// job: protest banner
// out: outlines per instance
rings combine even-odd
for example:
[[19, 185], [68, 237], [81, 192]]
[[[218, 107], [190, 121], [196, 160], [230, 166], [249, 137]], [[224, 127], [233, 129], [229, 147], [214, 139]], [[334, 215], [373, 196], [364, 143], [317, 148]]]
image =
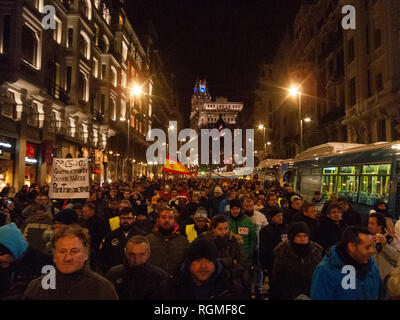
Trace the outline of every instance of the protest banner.
[[88, 158], [54, 158], [53, 161], [50, 190], [49, 191], [49, 197], [52, 199], [64, 199], [89, 198], [89, 171]]

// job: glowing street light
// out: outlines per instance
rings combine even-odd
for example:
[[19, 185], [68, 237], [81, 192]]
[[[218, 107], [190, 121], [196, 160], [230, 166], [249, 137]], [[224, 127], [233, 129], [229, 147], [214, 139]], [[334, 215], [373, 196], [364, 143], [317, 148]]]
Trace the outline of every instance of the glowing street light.
[[307, 117], [303, 120], [306, 122], [311, 122], [311, 118], [309, 117]]
[[134, 84], [130, 91], [130, 94], [134, 96], [140, 96], [142, 94], [142, 90], [141, 86], [137, 85], [139, 84]]

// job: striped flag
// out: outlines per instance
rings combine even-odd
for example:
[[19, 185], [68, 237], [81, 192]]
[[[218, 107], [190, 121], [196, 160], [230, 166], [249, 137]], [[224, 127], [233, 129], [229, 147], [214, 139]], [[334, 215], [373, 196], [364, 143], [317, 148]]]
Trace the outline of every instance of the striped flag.
[[190, 173], [188, 169], [182, 164], [178, 161], [174, 159], [170, 158], [167, 154], [166, 158], [166, 162], [163, 168], [164, 173], [165, 172], [177, 174], [181, 174], [190, 175]]

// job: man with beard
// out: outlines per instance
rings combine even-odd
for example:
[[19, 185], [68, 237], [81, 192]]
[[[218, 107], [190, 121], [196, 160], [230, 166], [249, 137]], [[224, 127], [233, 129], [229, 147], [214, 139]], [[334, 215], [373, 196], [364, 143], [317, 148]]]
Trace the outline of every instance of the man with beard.
[[135, 218], [131, 208], [127, 207], [122, 209], [120, 215], [120, 227], [113, 231], [107, 234], [103, 240], [100, 246], [100, 250], [102, 263], [102, 270], [105, 274], [111, 267], [121, 264], [123, 260], [123, 255], [125, 246], [129, 238], [136, 235], [144, 235], [145, 233], [141, 230], [134, 226], [134, 222]]
[[196, 211], [193, 217], [194, 224], [186, 224], [184, 232], [190, 242], [192, 242], [193, 241], [203, 233], [209, 231], [209, 227], [208, 222], [209, 221], [206, 210], [203, 208], [199, 207]]
[[257, 243], [253, 258], [251, 264], [251, 271], [253, 275], [252, 280], [254, 288], [254, 293], [257, 299], [261, 298], [262, 294], [262, 290], [263, 280], [264, 279], [259, 257], [259, 235], [260, 229], [269, 224], [266, 218], [263, 214], [259, 212], [254, 210], [254, 201], [251, 199], [246, 199], [243, 203], [243, 209], [244, 213], [248, 216], [256, 227]]
[[279, 208], [278, 204], [277, 197], [273, 192], [269, 192], [266, 197], [266, 202], [265, 200], [264, 208], [259, 211], [267, 217], [269, 217], [269, 213], [277, 208]]
[[246, 289], [248, 286], [249, 277], [247, 267], [247, 262], [242, 245], [243, 241], [241, 237], [229, 231], [228, 221], [228, 217], [222, 213], [213, 217], [211, 221], [211, 227], [212, 231], [204, 233], [202, 236], [214, 242], [217, 248], [218, 258], [226, 270], [227, 269], [232, 274], [232, 278], [239, 281]]
[[164, 287], [168, 278], [168, 274], [162, 269], [149, 263], [150, 253], [150, 243], [144, 236], [136, 235], [128, 239], [123, 256], [123, 264], [118, 265], [110, 269], [107, 274], [107, 278], [113, 283], [121, 300], [156, 300], [161, 298], [160, 293], [160, 288]]
[[184, 259], [186, 250], [189, 246], [189, 242], [187, 238], [179, 233], [179, 226], [176, 222], [175, 214], [172, 209], [164, 209], [157, 218], [155, 230], [147, 237], [150, 244], [151, 252], [150, 259], [151, 263], [161, 268], [167, 272], [170, 277], [174, 277], [178, 274], [180, 266]]
[[[380, 298], [381, 294], [381, 282], [379, 270], [371, 256], [374, 252], [374, 239], [372, 234], [364, 228], [353, 226], [345, 228], [340, 243], [332, 247], [322, 260], [315, 270], [313, 275], [311, 289], [311, 300], [376, 300]], [[348, 270], [354, 269], [353, 274], [354, 278], [351, 290], [347, 280], [347, 286], [342, 286], [344, 276], [342, 268], [346, 266]]]

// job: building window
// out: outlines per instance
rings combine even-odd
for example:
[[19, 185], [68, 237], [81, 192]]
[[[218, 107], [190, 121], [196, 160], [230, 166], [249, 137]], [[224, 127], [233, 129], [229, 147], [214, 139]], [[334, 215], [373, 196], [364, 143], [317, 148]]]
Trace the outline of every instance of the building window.
[[386, 120], [384, 119], [382, 119], [377, 121], [377, 141], [386, 141]]
[[71, 92], [71, 88], [72, 74], [72, 66], [67, 66], [66, 71], [66, 92], [69, 93]]
[[38, 32], [29, 27], [29, 26], [25, 24], [22, 28], [22, 59], [29, 64], [35, 68], [40, 70], [40, 50], [39, 52], [40, 44], [40, 40]]
[[105, 94], [101, 94], [100, 105], [100, 113], [103, 117], [105, 113], [105, 103], [106, 99], [105, 98]]
[[99, 46], [99, 42], [100, 30], [99, 26], [96, 24], [94, 24], [95, 30], [95, 45], [98, 46]]
[[92, 9], [91, 0], [80, 0], [80, 2], [81, 12], [89, 19], [87, 20], [91, 20], [92, 16]]
[[121, 107], [120, 118], [123, 119], [127, 119], [126, 105], [126, 101], [123, 99], [121, 99]]
[[109, 110], [110, 120], [115, 121], [116, 121], [116, 110], [115, 101], [114, 99], [110, 99], [110, 108]]
[[383, 77], [381, 73], [380, 73], [376, 75], [376, 91], [379, 92], [383, 90], [384, 89], [383, 84]]
[[88, 100], [88, 94], [89, 90], [88, 77], [86, 74], [81, 71], [79, 73], [79, 77], [78, 81], [79, 85], [79, 95], [80, 99], [87, 102]]
[[68, 28], [67, 43], [67, 48], [72, 48], [73, 44], [73, 28]]
[[69, 120], [69, 125], [68, 130], [69, 128], [68, 132], [71, 137], [75, 137], [76, 127], [75, 119], [71, 118]]
[[381, 30], [379, 29], [375, 29], [374, 36], [374, 48], [376, 49], [380, 47], [381, 45]]
[[114, 87], [117, 87], [117, 72], [115, 68], [115, 67], [112, 66], [111, 68], [112, 76], [111, 81]]
[[95, 58], [93, 58], [93, 76], [97, 78], [98, 78], [99, 66], [99, 61]]
[[3, 116], [16, 119], [17, 118], [16, 111], [16, 105], [15, 94], [13, 91], [9, 90], [7, 90], [7, 93], [6, 102], [1, 105], [1, 113]]
[[354, 60], [355, 56], [355, 55], [354, 38], [353, 38], [348, 41], [348, 64], [349, 64]]
[[371, 80], [371, 72], [369, 69], [367, 72], [367, 97], [371, 97], [372, 95]]
[[123, 40], [122, 45], [122, 57], [124, 62], [126, 61], [128, 53], [128, 49], [127, 45]]
[[82, 56], [88, 60], [90, 60], [91, 53], [90, 50], [90, 40], [88, 36], [85, 32], [81, 31], [80, 36], [80, 40], [79, 47], [81, 56]]
[[127, 79], [126, 72], [122, 71], [121, 74], [121, 86], [124, 88], [126, 88], [127, 84]]
[[10, 43], [11, 22], [11, 17], [10, 15], [6, 15], [4, 16], [0, 16], [0, 54], [7, 53], [9, 49]]
[[59, 44], [63, 43], [62, 42], [62, 22], [56, 15], [55, 19], [56, 23], [56, 29], [53, 30], [53, 39]]
[[350, 107], [356, 104], [356, 84], [354, 76], [349, 82], [349, 103]]
[[103, 35], [100, 47], [100, 49], [102, 52], [107, 54], [109, 52], [110, 44], [110, 43], [107, 36], [105, 35]]
[[106, 64], [102, 64], [101, 74], [101, 78], [103, 81], [106, 77]]

